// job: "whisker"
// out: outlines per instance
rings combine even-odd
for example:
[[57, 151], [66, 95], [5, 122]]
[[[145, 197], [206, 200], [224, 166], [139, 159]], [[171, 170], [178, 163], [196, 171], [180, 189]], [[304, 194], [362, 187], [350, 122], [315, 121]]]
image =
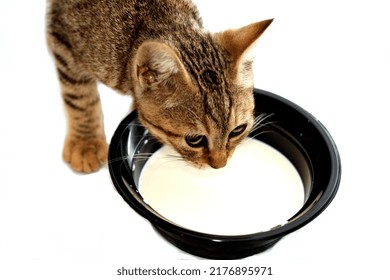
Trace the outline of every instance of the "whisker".
[[263, 134], [273, 132], [270, 130], [263, 130], [265, 131], [261, 131], [253, 135], [251, 135], [250, 138], [249, 136], [247, 140], [254, 139], [259, 136]]
[[[139, 154], [134, 154], [133, 159], [136, 162], [141, 160], [145, 160], [149, 159], [152, 154], [153, 156], [153, 153], [137, 153]], [[131, 156], [127, 155], [125, 156], [124, 156], [112, 159], [107, 162], [109, 163], [113, 163], [123, 161], [121, 162], [127, 161], [130, 157]]]
[[250, 132], [251, 133], [252, 133], [262, 128], [266, 127], [271, 124], [275, 123], [275, 121], [268, 120], [275, 114], [267, 114], [263, 113], [263, 114], [258, 115], [255, 119], [254, 123]]
[[149, 157], [153, 155], [155, 153], [137, 153], [132, 157], [136, 158], [141, 157]]
[[169, 160], [170, 162], [175, 161], [179, 161], [183, 162], [185, 161], [181, 155], [177, 154], [169, 154], [165, 156], [165, 159]]
[[275, 123], [275, 121], [273, 121], [269, 120], [275, 115], [273, 114], [262, 113], [255, 117], [254, 123], [250, 131], [249, 136], [240, 143], [239, 146], [247, 144], [250, 140], [254, 139], [260, 135], [271, 132], [271, 130], [266, 129], [269, 125]]
[[158, 162], [158, 168], [164, 165], [170, 164], [178, 162], [181, 162], [185, 160], [179, 155], [169, 154], [168, 154], [158, 159], [160, 160], [156, 161]]
[[114, 163], [120, 161], [124, 161], [128, 159], [130, 157], [128, 156], [122, 156], [124, 157], [120, 157], [109, 160], [108, 163]]
[[260, 127], [262, 127], [271, 123], [273, 123], [273, 121], [264, 122], [274, 116], [273, 112], [272, 114], [262, 113], [255, 118], [253, 126], [251, 132], [252, 132]]
[[178, 156], [169, 156], [165, 157], [165, 159], [179, 161], [184, 161], [184, 159], [182, 157]]
[[133, 161], [135, 162], [147, 160], [154, 154], [152, 153], [138, 153], [133, 155]]

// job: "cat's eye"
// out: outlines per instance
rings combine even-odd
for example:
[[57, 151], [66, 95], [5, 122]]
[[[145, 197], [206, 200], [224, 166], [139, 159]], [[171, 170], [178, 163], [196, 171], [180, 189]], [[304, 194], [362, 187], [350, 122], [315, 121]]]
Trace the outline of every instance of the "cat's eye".
[[185, 139], [187, 143], [190, 147], [196, 148], [201, 147], [205, 147], [207, 144], [207, 140], [206, 136], [202, 135], [189, 135], [185, 137]]
[[244, 124], [238, 126], [230, 132], [229, 137], [230, 138], [236, 137], [240, 135], [246, 130], [247, 126], [248, 125]]

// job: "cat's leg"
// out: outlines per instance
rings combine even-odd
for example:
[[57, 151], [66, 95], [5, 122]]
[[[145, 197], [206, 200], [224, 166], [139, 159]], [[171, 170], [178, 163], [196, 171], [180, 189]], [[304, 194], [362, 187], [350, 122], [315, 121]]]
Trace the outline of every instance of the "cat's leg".
[[67, 133], [63, 149], [63, 158], [75, 171], [88, 173], [97, 170], [107, 159], [107, 151], [108, 149], [104, 131], [103, 120], [99, 95], [97, 89], [96, 81], [90, 80], [76, 80], [59, 71], [59, 75], [61, 83], [61, 90], [67, 116], [67, 120], [68, 124]]
[[61, 83], [61, 89], [67, 116], [68, 125], [66, 138], [63, 149], [63, 159], [76, 171], [88, 173], [97, 170], [107, 159], [107, 151], [108, 149], [104, 131], [102, 113], [100, 100], [95, 80], [78, 80], [70, 77], [59, 71], [59, 75]]
[[63, 149], [63, 159], [68, 162], [73, 170], [87, 173], [95, 171], [106, 162], [107, 158], [108, 148], [104, 131], [102, 111], [96, 80], [88, 75], [84, 73], [74, 58], [69, 44], [67, 44], [64, 38], [55, 33], [49, 35], [49, 46], [52, 51], [54, 56], [61, 88], [67, 119], [67, 134]]

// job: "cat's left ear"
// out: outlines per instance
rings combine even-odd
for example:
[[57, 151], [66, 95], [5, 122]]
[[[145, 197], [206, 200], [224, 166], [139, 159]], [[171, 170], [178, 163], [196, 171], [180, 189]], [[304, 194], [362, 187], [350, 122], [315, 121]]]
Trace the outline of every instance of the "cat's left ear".
[[217, 41], [223, 48], [227, 50], [232, 57], [234, 61], [238, 61], [250, 48], [255, 42], [263, 33], [271, 23], [272, 23], [273, 19], [269, 19], [251, 24], [238, 29], [227, 30], [216, 34], [215, 37]]
[[215, 37], [217, 41], [230, 55], [232, 59], [232, 64], [231, 68], [232, 78], [240, 85], [247, 88], [253, 87], [253, 79], [252, 62], [253, 58], [250, 51], [249, 51], [256, 41], [273, 21], [273, 19], [270, 19], [248, 25], [238, 29], [221, 32], [216, 34]]

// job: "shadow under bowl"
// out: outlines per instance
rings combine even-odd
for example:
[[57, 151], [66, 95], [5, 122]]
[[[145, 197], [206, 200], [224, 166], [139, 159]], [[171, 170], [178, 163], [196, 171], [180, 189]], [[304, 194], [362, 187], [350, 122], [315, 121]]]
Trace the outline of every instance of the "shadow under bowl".
[[[132, 112], [121, 122], [112, 138], [109, 150], [109, 171], [115, 187], [124, 200], [137, 212], [149, 221], [162, 236], [177, 247], [191, 254], [210, 259], [234, 259], [243, 258], [263, 251], [271, 247], [284, 236], [302, 227], [314, 219], [329, 205], [336, 194], [341, 178], [341, 166], [340, 157], [336, 146], [332, 138], [324, 126], [312, 115], [297, 105], [277, 95], [258, 89], [254, 89], [255, 107], [255, 116], [263, 113], [272, 114], [272, 123], [266, 126], [267, 133], [253, 132], [253, 137], [275, 148], [291, 161], [297, 170], [302, 180], [304, 188], [304, 206], [290, 218], [286, 224], [275, 227], [267, 231], [244, 235], [232, 236], [209, 234], [183, 228], [171, 222], [152, 209], [144, 200], [138, 189], [140, 174], [147, 160], [134, 159], [136, 154], [143, 153], [155, 153], [161, 146], [138, 121], [136, 111]], [[249, 217], [256, 223], [256, 215]]]

